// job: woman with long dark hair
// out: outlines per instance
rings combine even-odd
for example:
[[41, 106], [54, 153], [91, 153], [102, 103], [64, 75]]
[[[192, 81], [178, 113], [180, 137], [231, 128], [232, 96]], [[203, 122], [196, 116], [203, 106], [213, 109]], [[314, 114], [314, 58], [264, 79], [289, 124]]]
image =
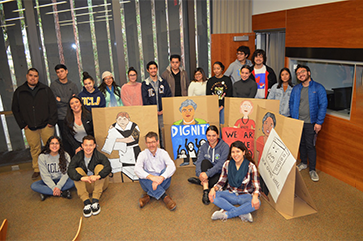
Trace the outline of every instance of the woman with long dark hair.
[[279, 114], [289, 117], [290, 115], [289, 103], [291, 92], [293, 87], [291, 73], [289, 69], [288, 68], [284, 68], [280, 70], [279, 76], [278, 83], [274, 84], [270, 90], [267, 99], [273, 99], [280, 100]]
[[68, 166], [70, 162], [70, 156], [64, 150], [62, 142], [60, 138], [56, 136], [51, 136], [42, 150], [39, 156], [38, 161], [41, 178], [42, 180], [35, 182], [31, 185], [31, 189], [39, 193], [42, 201], [43, 201], [49, 196], [61, 196], [66, 198], [71, 199], [71, 194], [69, 190], [70, 188], [74, 187], [74, 182], [68, 177], [67, 170]]
[[124, 106], [123, 105], [123, 103], [121, 99], [121, 87], [116, 84], [114, 80], [114, 77], [112, 73], [108, 71], [104, 71], [106, 72], [103, 72], [102, 77], [103, 82], [101, 84], [98, 88], [103, 94], [105, 97], [106, 103], [106, 107]]
[[[260, 196], [260, 186], [257, 169], [247, 147], [240, 141], [236, 141], [231, 144], [229, 158], [224, 164], [222, 168], [222, 172], [219, 180], [214, 187], [210, 190], [209, 195], [210, 201], [220, 208], [221, 210], [214, 212], [211, 218], [214, 220], [220, 219], [224, 220], [239, 216], [242, 221], [254, 222], [251, 213], [259, 208], [260, 206], [259, 194]], [[240, 205], [237, 207], [234, 205]]]
[[137, 81], [138, 75], [136, 69], [133, 68], [135, 67], [130, 67], [128, 71], [128, 79], [129, 79], [128, 83], [124, 84], [121, 89], [121, 95], [123, 103], [126, 106], [139, 106], [143, 105], [141, 90], [142, 83], [138, 82]]
[[105, 107], [106, 105], [105, 97], [104, 96], [95, 85], [95, 81], [94, 80], [88, 73], [89, 72], [83, 72], [83, 83], [84, 85], [83, 89], [78, 95], [82, 100], [87, 109], [91, 112], [92, 108]]
[[78, 151], [82, 150], [81, 144], [84, 136], [90, 135], [94, 136], [93, 127], [92, 116], [90, 112], [86, 108], [80, 98], [74, 95], [68, 102], [68, 107], [66, 117], [64, 123], [65, 124], [64, 131], [64, 135], [69, 143], [71, 144], [72, 150], [68, 151], [72, 158]]
[[205, 96], [206, 94], [206, 90], [207, 78], [204, 71], [201, 67], [198, 67], [194, 72], [194, 77], [190, 84], [189, 83], [188, 92], [188, 96]]

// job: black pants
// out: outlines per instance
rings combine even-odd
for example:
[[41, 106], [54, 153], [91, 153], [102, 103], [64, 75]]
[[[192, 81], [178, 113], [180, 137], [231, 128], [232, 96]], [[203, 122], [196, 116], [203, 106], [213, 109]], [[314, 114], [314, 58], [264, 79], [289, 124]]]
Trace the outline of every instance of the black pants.
[[65, 128], [64, 124], [64, 120], [58, 120], [58, 122], [57, 122], [60, 134], [60, 138], [61, 137], [64, 149], [70, 156], [71, 158], [73, 157], [75, 153], [72, 147], [67, 140], [64, 133], [64, 128]]
[[[218, 173], [211, 177], [208, 177], [208, 183], [209, 189], [213, 187], [218, 181], [220, 176], [220, 173]], [[212, 163], [209, 161], [205, 159], [204, 159], [201, 164], [201, 171], [204, 172], [205, 172], [213, 167]]]
[[316, 150], [314, 141], [315, 137], [316, 134], [314, 130], [314, 125], [316, 124], [308, 123], [304, 123], [300, 145], [300, 158], [302, 162], [302, 163], [307, 164], [307, 160], [309, 159], [309, 170], [315, 170], [316, 162]]

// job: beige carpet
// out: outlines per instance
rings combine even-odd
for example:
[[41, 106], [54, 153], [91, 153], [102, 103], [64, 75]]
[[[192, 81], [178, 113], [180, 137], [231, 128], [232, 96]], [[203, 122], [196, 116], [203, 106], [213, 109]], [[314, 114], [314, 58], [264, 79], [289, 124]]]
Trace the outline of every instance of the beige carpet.
[[[212, 204], [207, 206], [201, 203], [202, 190], [200, 186], [189, 184], [186, 178], [195, 175], [194, 167], [177, 168], [168, 193], [177, 203], [177, 209], [172, 212], [167, 209], [162, 201], [153, 200], [141, 210], [138, 206], [138, 200], [143, 191], [138, 183], [111, 184], [100, 199], [101, 210], [99, 215], [84, 219], [81, 235], [81, 240], [363, 240], [363, 193], [352, 187], [322, 172], [318, 172], [320, 176], [320, 182], [314, 183], [309, 179], [307, 170], [301, 172], [318, 210], [317, 214], [289, 220], [285, 219], [262, 199], [261, 209], [253, 213], [254, 223], [244, 223], [238, 218], [229, 219], [225, 222], [211, 220], [211, 214], [218, 208]], [[7, 240], [71, 240], [76, 233], [79, 219], [82, 215], [83, 204], [76, 195], [76, 191], [72, 190], [73, 200], [51, 197], [42, 202], [38, 194], [30, 190], [32, 170], [0, 173], [0, 188], [2, 196], [0, 202], [0, 222], [6, 217], [9, 222]]]

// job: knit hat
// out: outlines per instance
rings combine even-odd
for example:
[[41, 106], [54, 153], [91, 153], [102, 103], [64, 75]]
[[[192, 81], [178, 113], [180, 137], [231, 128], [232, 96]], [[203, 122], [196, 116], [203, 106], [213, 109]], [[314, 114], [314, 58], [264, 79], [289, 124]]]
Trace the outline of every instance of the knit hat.
[[104, 78], [109, 76], [113, 78], [114, 77], [112, 73], [108, 71], [104, 71], [106, 72], [103, 72], [102, 77], [103, 80]]

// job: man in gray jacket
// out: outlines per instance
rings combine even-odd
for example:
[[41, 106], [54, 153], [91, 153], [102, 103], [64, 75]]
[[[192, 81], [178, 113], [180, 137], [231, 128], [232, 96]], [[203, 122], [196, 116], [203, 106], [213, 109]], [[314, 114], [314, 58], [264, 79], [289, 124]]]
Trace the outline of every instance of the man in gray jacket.
[[68, 142], [64, 137], [63, 132], [64, 120], [66, 116], [68, 106], [68, 102], [72, 96], [76, 95], [79, 93], [77, 85], [71, 81], [67, 79], [68, 71], [66, 66], [62, 64], [55, 65], [55, 71], [57, 75], [58, 79], [51, 83], [50, 87], [55, 95], [57, 105], [58, 115], [58, 122], [57, 122], [61, 137], [63, 142], [64, 148], [70, 155], [73, 150]]

